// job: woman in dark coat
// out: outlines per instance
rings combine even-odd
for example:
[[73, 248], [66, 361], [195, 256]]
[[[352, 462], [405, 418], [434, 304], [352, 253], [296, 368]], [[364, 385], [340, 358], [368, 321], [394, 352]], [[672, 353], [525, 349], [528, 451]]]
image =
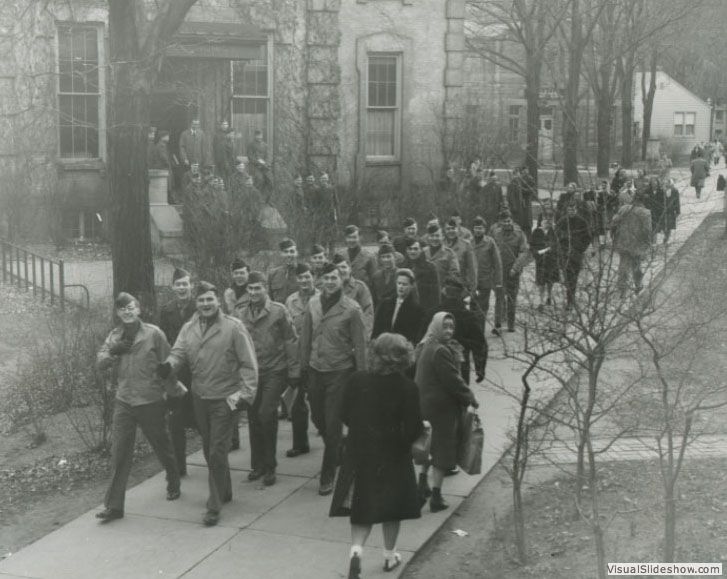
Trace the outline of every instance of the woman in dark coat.
[[416, 281], [416, 295], [421, 306], [428, 313], [436, 310], [440, 302], [440, 284], [438, 271], [435, 265], [427, 260], [421, 246], [421, 242], [417, 239], [408, 239], [406, 243], [404, 267], [413, 271]]
[[662, 217], [663, 225], [662, 229], [664, 236], [663, 243], [668, 243], [671, 231], [675, 229], [677, 218], [680, 214], [680, 199], [679, 192], [674, 183], [672, 178], [667, 179], [663, 197], [663, 206]]
[[[401, 555], [395, 551], [401, 520], [421, 518], [421, 511], [411, 450], [411, 446], [422, 433], [424, 426], [421, 416], [419, 392], [415, 383], [403, 374], [412, 361], [412, 345], [402, 336], [385, 332], [373, 342], [371, 352], [371, 371], [354, 373], [346, 384], [342, 408], [342, 421], [348, 428], [345, 459], [338, 477], [334, 505], [345, 485], [344, 493], [351, 492], [350, 509], [332, 507], [331, 516], [350, 516], [352, 539], [349, 578], [360, 578], [362, 550], [374, 523], [382, 523], [385, 549], [384, 570], [388, 572], [401, 564]], [[344, 483], [346, 470], [353, 471], [352, 492]]]
[[657, 233], [663, 230], [664, 225], [663, 221], [664, 207], [664, 191], [658, 178], [652, 177], [649, 182], [649, 184], [644, 192], [646, 196], [645, 207], [650, 210], [651, 214], [652, 230], [652, 239], [655, 240]]
[[[397, 270], [395, 275], [396, 289], [396, 296], [386, 299], [380, 303], [376, 311], [372, 335], [374, 339], [384, 333], [389, 332], [402, 335], [413, 345], [417, 344], [423, 335], [425, 320], [425, 311], [419, 304], [415, 294], [415, 276], [411, 269], [402, 268]], [[398, 303], [400, 304], [395, 319], [394, 314]]]
[[[448, 508], [448, 504], [444, 501], [441, 493], [443, 480], [446, 472], [454, 468], [457, 462], [458, 428], [462, 411], [468, 406], [478, 407], [478, 403], [473, 393], [461, 377], [460, 365], [463, 360], [462, 348], [453, 338], [455, 330], [455, 319], [449, 312], [438, 312], [434, 316], [429, 326], [425, 337], [417, 347], [415, 380], [420, 392], [423, 418], [431, 423], [432, 431], [431, 449], [432, 483], [430, 509], [434, 513]], [[427, 478], [428, 465], [425, 465], [420, 476], [420, 496], [424, 495]]]
[[549, 211], [544, 213], [538, 218], [538, 223], [531, 236], [530, 248], [535, 260], [536, 270], [536, 285], [539, 291], [540, 301], [538, 310], [543, 312], [545, 305], [552, 306], [552, 290], [554, 283], [559, 282], [560, 278], [557, 249], [558, 248], [556, 235], [553, 226], [553, 213]]

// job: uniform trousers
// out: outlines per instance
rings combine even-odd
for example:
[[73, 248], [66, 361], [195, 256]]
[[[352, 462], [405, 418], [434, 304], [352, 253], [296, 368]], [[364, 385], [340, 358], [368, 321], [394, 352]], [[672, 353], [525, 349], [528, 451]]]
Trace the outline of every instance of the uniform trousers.
[[296, 450], [309, 450], [308, 428], [309, 422], [309, 411], [306, 399], [308, 388], [307, 379], [303, 379], [298, 387], [298, 391], [290, 412], [291, 422], [292, 420], [293, 442], [292, 448]]
[[238, 413], [231, 410], [226, 399], [203, 399], [193, 394], [193, 403], [196, 420], [203, 444], [203, 452], [208, 468], [208, 478], [209, 494], [207, 502], [207, 509], [214, 512], [219, 512], [222, 504], [228, 502], [232, 499], [231, 481], [228, 454], [230, 449], [233, 424], [238, 417]]
[[278, 425], [278, 406], [281, 395], [285, 389], [287, 380], [287, 369], [280, 371], [260, 372], [256, 396], [250, 412], [248, 421], [251, 452], [251, 469], [266, 472], [274, 471], [277, 465], [276, 456]]
[[175, 401], [175, 405], [169, 416], [169, 429], [175, 457], [180, 474], [186, 474], [186, 428], [196, 428], [191, 392], [187, 392], [180, 400]]
[[137, 426], [139, 426], [166, 472], [167, 492], [179, 490], [180, 484], [179, 474], [165, 420], [166, 406], [162, 400], [147, 404], [132, 406], [117, 399], [114, 405], [112, 443], [112, 458], [113, 470], [111, 483], [105, 497], [105, 508], [123, 512], [124, 510], [126, 488], [132, 465]]
[[514, 329], [517, 299], [520, 281], [520, 274], [513, 276], [505, 274], [502, 288], [496, 288], [496, 295], [495, 326], [497, 328], [501, 327], [503, 315], [506, 317], [508, 329]]
[[320, 484], [327, 484], [333, 481], [338, 463], [338, 453], [342, 438], [342, 423], [341, 416], [344, 388], [349, 376], [353, 373], [352, 369], [323, 372], [310, 368], [309, 396], [311, 407], [311, 419], [323, 438], [325, 446], [321, 469]]

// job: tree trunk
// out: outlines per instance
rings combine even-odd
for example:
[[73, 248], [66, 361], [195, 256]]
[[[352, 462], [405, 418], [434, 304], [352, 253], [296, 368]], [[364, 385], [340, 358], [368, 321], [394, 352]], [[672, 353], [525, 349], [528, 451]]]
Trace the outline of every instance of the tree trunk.
[[597, 102], [597, 174], [599, 178], [607, 179], [609, 176], [609, 169], [611, 149], [611, 133], [612, 111], [612, 104], [610, 96], [610, 87], [606, 86], [602, 86], [600, 95]]
[[674, 495], [674, 486], [670, 481], [665, 488], [665, 493], [664, 497], [665, 501], [664, 536], [664, 549], [663, 558], [666, 563], [674, 562], [675, 551], [676, 515], [676, 503]]
[[655, 48], [651, 53], [650, 66], [650, 75], [648, 92], [644, 90], [645, 86], [643, 74], [641, 79], [642, 85], [643, 118], [641, 156], [642, 162], [646, 159], [647, 148], [650, 137], [651, 121], [656, 89], [656, 79], [658, 60], [658, 52]]
[[113, 264], [114, 294], [123, 291], [129, 292], [141, 301], [143, 312], [148, 316], [156, 307], [149, 213], [147, 163], [147, 140], [150, 111], [151, 72], [137, 50], [134, 17], [131, 3], [111, 2], [109, 12], [109, 32], [111, 55], [111, 104], [109, 108], [108, 159], [110, 190], [110, 210], [111, 244]]
[[513, 481], [513, 508], [514, 530], [517, 553], [520, 564], [524, 565], [527, 564], [527, 551], [524, 516], [524, 509], [522, 497], [521, 481]]
[[527, 116], [526, 139], [527, 137], [525, 165], [529, 174], [533, 180], [535, 191], [537, 191], [538, 183], [538, 161], [540, 120], [539, 101], [539, 95], [541, 83], [541, 73], [542, 63], [539, 56], [528, 55], [526, 65], [527, 71], [525, 91], [526, 98]]
[[621, 88], [622, 140], [621, 165], [625, 168], [631, 168], [633, 164], [633, 136], [632, 132], [633, 116], [633, 93], [634, 55], [630, 52], [623, 61], [621, 79]]
[[572, 0], [571, 9], [571, 25], [568, 70], [565, 101], [563, 113], [563, 154], [564, 172], [563, 176], [565, 185], [571, 182], [579, 183], [578, 164], [578, 130], [577, 123], [582, 55], [582, 35], [580, 9], [578, 0]]

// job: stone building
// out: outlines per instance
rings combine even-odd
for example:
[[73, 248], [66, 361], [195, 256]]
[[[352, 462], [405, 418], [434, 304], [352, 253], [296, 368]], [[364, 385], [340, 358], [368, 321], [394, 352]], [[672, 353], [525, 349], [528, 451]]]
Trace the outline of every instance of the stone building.
[[[200, 119], [203, 130], [211, 137], [219, 120], [227, 118], [235, 132], [235, 154], [244, 156], [255, 129], [263, 131], [277, 191], [287, 190], [297, 172], [328, 173], [340, 187], [356, 191], [355, 205], [369, 218], [380, 219], [372, 208], [381, 207], [381, 197], [429, 186], [440, 176], [447, 128], [460, 114], [464, 56], [464, 0], [198, 0], [167, 53], [151, 104], [151, 126], [170, 131], [172, 152], [178, 153], [179, 136], [195, 116]], [[15, 226], [16, 232], [34, 237], [94, 237], [103, 233], [107, 196], [108, 25], [106, 2], [99, 0], [11, 1], [0, 16], [0, 128], [5, 138], [0, 142], [0, 195], [6, 224]]]

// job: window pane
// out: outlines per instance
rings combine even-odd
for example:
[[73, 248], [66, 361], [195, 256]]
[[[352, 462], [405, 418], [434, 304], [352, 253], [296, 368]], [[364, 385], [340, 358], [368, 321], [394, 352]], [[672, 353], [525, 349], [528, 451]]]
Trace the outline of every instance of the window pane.
[[674, 124], [676, 125], [680, 125], [684, 124], [684, 114], [682, 113], [674, 113]]
[[266, 59], [261, 60], [247, 61], [233, 61], [232, 65], [233, 83], [233, 95], [244, 96], [267, 96], [268, 92], [268, 68]]
[[393, 56], [370, 56], [368, 70], [368, 105], [372, 107], [393, 107], [397, 106], [397, 58]]
[[692, 124], [687, 124], [685, 134], [689, 136], [693, 136], [695, 133], [695, 126]]
[[390, 111], [370, 110], [367, 114], [367, 129], [366, 152], [367, 156], [384, 156], [393, 157], [395, 153], [395, 111]]
[[72, 129], [70, 126], [66, 126], [62, 125], [60, 128], [60, 153], [61, 157], [73, 157], [73, 150]]
[[694, 125], [696, 120], [696, 113], [686, 113], [685, 116], [685, 124], [690, 125]]
[[513, 116], [519, 116], [520, 112], [520, 105], [510, 105], [509, 108], [509, 114]]
[[268, 139], [267, 129], [268, 121], [268, 103], [267, 99], [254, 99], [234, 98], [232, 105], [232, 126], [235, 132], [241, 134], [236, 138], [235, 149], [238, 154], [244, 155], [247, 144], [253, 140], [254, 136], [254, 132], [257, 128], [263, 132], [263, 138], [267, 143]]
[[66, 60], [61, 60], [59, 63], [59, 92], [72, 92], [72, 73], [71, 62]]
[[59, 46], [59, 60], [70, 60], [72, 57], [71, 36], [69, 28], [59, 28], [58, 32]]
[[61, 95], [59, 98], [59, 117], [60, 125], [71, 125], [73, 117], [72, 109], [73, 103], [73, 97], [69, 96], [65, 96]]
[[675, 125], [674, 130], [674, 134], [678, 136], [683, 134], [683, 125]]

